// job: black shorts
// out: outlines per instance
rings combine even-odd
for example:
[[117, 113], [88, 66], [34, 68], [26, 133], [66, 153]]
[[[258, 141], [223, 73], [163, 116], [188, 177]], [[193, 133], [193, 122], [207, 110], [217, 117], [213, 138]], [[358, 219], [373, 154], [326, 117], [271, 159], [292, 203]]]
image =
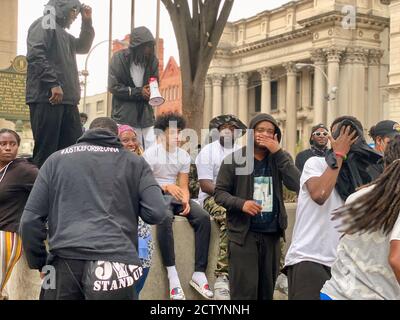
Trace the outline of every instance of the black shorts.
[[329, 267], [321, 264], [309, 261], [304, 261], [288, 267], [287, 266], [288, 287], [288, 300], [320, 300], [320, 292], [325, 282], [331, 278], [331, 271]]
[[135, 283], [140, 279], [143, 274], [143, 270], [142, 266], [128, 265], [122, 263], [103, 261], [93, 261], [66, 259], [56, 256], [48, 268], [49, 271], [44, 279], [40, 295], [40, 300], [137, 300], [137, 294], [135, 288]]

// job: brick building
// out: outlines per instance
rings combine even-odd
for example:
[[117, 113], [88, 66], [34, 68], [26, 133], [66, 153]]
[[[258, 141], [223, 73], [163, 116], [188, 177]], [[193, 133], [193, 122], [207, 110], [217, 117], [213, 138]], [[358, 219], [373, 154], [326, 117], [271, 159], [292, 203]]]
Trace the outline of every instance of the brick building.
[[170, 57], [166, 66], [161, 75], [160, 80], [160, 90], [161, 94], [166, 100], [164, 104], [157, 108], [156, 113], [157, 115], [169, 112], [177, 112], [182, 113], [182, 84], [181, 77], [180, 68], [174, 58]]

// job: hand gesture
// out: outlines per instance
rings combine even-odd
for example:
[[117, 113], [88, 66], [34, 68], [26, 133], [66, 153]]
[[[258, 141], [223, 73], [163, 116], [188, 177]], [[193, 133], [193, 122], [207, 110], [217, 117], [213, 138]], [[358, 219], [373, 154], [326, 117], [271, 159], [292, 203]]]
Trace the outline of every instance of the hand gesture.
[[150, 89], [149, 85], [145, 85], [142, 89], [142, 96], [147, 100], [151, 99], [150, 98]]
[[267, 148], [270, 152], [272, 154], [276, 153], [277, 152], [281, 149], [281, 147], [278, 140], [278, 136], [279, 135], [275, 134], [273, 139], [269, 137], [263, 136], [261, 135], [256, 137], [256, 143], [260, 145]]
[[61, 104], [61, 103], [63, 99], [63, 91], [61, 87], [59, 86], [51, 88], [51, 97], [49, 98], [49, 102], [53, 105]]
[[250, 216], [254, 216], [262, 212], [262, 208], [259, 204], [252, 200], [247, 200], [244, 204], [242, 210], [244, 212], [250, 215]]
[[92, 19], [92, 8], [90, 6], [83, 4], [82, 5], [81, 13], [82, 17], [82, 20], [87, 21]]
[[343, 126], [340, 131], [340, 134], [336, 140], [331, 136], [329, 135], [328, 137], [331, 143], [332, 148], [334, 152], [343, 153], [341, 154], [347, 155], [351, 147], [351, 145], [359, 138], [355, 135], [358, 133], [354, 130], [350, 135], [351, 126]]
[[190, 206], [188, 201], [183, 201], [182, 203], [184, 210], [179, 214], [182, 216], [187, 216], [189, 214], [190, 210]]

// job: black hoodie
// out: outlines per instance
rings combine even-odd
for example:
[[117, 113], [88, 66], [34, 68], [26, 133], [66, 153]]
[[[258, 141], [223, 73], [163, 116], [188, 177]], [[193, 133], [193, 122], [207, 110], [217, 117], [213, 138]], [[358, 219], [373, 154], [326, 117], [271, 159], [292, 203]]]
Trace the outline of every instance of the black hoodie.
[[[253, 200], [254, 186], [254, 175], [253, 171], [254, 163], [254, 155], [251, 148], [244, 147], [225, 158], [218, 174], [214, 196], [217, 203], [227, 209], [227, 214], [228, 236], [229, 240], [242, 245], [249, 231], [251, 223], [251, 216], [241, 211], [246, 200]], [[299, 191], [300, 172], [296, 168], [290, 155], [282, 149], [274, 154], [269, 154], [265, 159], [272, 170], [274, 196], [275, 194], [278, 200], [279, 224], [281, 236], [284, 236], [284, 232], [287, 227], [287, 215], [283, 200], [283, 188], [282, 183], [290, 190], [297, 192]], [[275, 127], [279, 142], [281, 139], [281, 132], [276, 121], [272, 116], [265, 114], [260, 114], [251, 120], [248, 128], [253, 130], [260, 121], [270, 121]], [[254, 146], [254, 138], [251, 130], [248, 134], [248, 146]], [[248, 166], [249, 170], [242, 170]]]
[[[113, 55], [110, 65], [108, 83], [108, 89], [112, 94], [112, 118], [120, 124], [126, 124], [136, 128], [144, 128], [154, 126], [154, 114], [153, 109], [142, 95], [142, 87], [136, 87], [133, 81], [130, 73], [130, 69], [132, 61], [130, 52], [140, 45], [147, 42], [156, 42], [150, 31], [144, 27], [139, 27], [132, 30], [130, 44], [130, 48], [119, 51]], [[143, 79], [143, 86], [149, 83], [149, 77], [156, 77], [159, 81], [159, 70], [158, 66], [159, 62], [155, 55], [151, 59], [146, 66]]]
[[57, 152], [50, 156], [42, 167], [28, 200], [21, 221], [21, 233], [24, 247], [29, 265], [32, 269], [40, 269], [46, 262], [47, 254], [44, 244], [46, 233], [45, 224], [48, 223], [48, 240], [50, 253], [68, 259], [101, 260], [140, 265], [137, 253], [137, 224], [139, 215], [146, 223], [155, 224], [162, 222], [167, 208], [162, 196], [161, 190], [154, 178], [151, 169], [143, 158], [123, 149], [118, 137], [105, 130], [87, 130], [77, 144]]
[[[347, 159], [343, 163], [338, 177], [336, 183], [335, 188], [344, 202], [346, 201], [348, 196], [356, 191], [360, 187], [370, 183], [379, 177], [379, 175], [383, 172], [382, 155], [368, 145], [363, 134], [363, 129], [358, 126], [357, 123], [347, 119], [340, 122], [337, 126], [336, 132], [333, 133], [333, 138], [337, 139], [343, 126], [351, 125], [357, 132], [358, 139], [353, 143], [347, 155]], [[327, 152], [325, 159], [328, 165], [332, 168], [337, 168], [336, 156], [332, 149]]]
[[[45, 15], [33, 22], [28, 31], [27, 44], [27, 57], [28, 65], [26, 87], [26, 104], [41, 103], [49, 103], [49, 99], [51, 95], [51, 88], [59, 86], [63, 89], [64, 94], [62, 104], [69, 105], [78, 105], [81, 91], [79, 81], [78, 70], [76, 60], [76, 54], [85, 54], [89, 52], [95, 35], [91, 21], [82, 23], [80, 35], [76, 38], [65, 31], [64, 27], [57, 23], [49, 23], [51, 15], [45, 12]], [[72, 8], [77, 7], [78, 10], [81, 6], [79, 0], [51, 0], [47, 5], [53, 7], [57, 18], [56, 21], [62, 21], [69, 13]]]

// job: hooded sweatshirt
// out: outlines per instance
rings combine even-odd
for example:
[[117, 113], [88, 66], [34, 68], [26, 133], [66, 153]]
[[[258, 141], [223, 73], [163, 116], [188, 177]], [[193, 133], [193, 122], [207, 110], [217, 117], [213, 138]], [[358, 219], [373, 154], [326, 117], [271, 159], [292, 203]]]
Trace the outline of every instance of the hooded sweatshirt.
[[[343, 162], [335, 187], [343, 201], [346, 201], [348, 196], [355, 192], [359, 187], [370, 183], [379, 177], [379, 175], [383, 172], [382, 155], [368, 145], [364, 137], [363, 128], [361, 128], [354, 122], [350, 120], [344, 120], [338, 124], [336, 131], [332, 134], [335, 140], [339, 135], [342, 127], [351, 124], [354, 130], [356, 130], [358, 138], [352, 145], [347, 155], [347, 159]], [[337, 168], [336, 156], [332, 148], [327, 153], [325, 158], [328, 165], [332, 168]]]
[[[144, 128], [154, 126], [154, 114], [153, 109], [142, 95], [142, 91], [143, 87], [136, 87], [130, 73], [132, 61], [131, 52], [135, 50], [139, 46], [147, 42], [156, 42], [150, 31], [145, 27], [137, 27], [132, 30], [130, 43], [130, 47], [114, 54], [110, 64], [108, 84], [108, 89], [112, 94], [112, 118], [120, 124], [126, 124], [136, 128]], [[149, 83], [150, 77], [156, 77], [159, 81], [159, 62], [154, 54], [145, 66], [143, 81], [143, 86]]]
[[[69, 105], [78, 105], [80, 98], [80, 90], [78, 71], [76, 60], [76, 54], [87, 54], [91, 47], [95, 34], [91, 21], [83, 21], [79, 38], [76, 38], [65, 31], [64, 27], [59, 24], [61, 21], [65, 20], [71, 10], [75, 7], [80, 11], [81, 3], [77, 0], [50, 0], [45, 9], [44, 16], [33, 22], [28, 31], [27, 44], [27, 57], [28, 65], [26, 87], [26, 104], [41, 103], [48, 103], [51, 96], [51, 88], [61, 86], [64, 93], [62, 104]], [[56, 18], [52, 16], [55, 12]]]
[[[251, 148], [245, 147], [226, 157], [221, 166], [217, 179], [214, 196], [217, 203], [227, 209], [227, 221], [228, 239], [242, 246], [251, 227], [251, 216], [241, 211], [246, 200], [253, 200], [254, 188], [254, 155]], [[272, 173], [273, 185], [273, 191], [277, 198], [278, 206], [277, 207], [280, 233], [284, 237], [284, 232], [287, 227], [287, 215], [283, 200], [283, 184], [290, 190], [297, 192], [299, 191], [300, 172], [294, 165], [293, 161], [290, 155], [281, 149], [274, 154], [268, 154], [264, 161], [267, 161]], [[282, 135], [277, 123], [273, 117], [267, 114], [260, 114], [251, 120], [248, 128], [253, 130], [260, 121], [270, 121], [275, 127], [279, 142]], [[252, 132], [249, 132], [247, 146], [254, 146], [254, 138]], [[250, 170], [244, 170], [247, 166]]]
[[47, 234], [45, 227], [47, 220], [49, 252], [53, 255], [68, 259], [93, 260], [100, 260], [140, 265], [137, 250], [137, 233], [138, 215], [148, 224], [156, 224], [162, 222], [167, 208], [162, 196], [161, 190], [154, 178], [151, 169], [143, 158], [123, 149], [118, 137], [105, 130], [96, 129], [86, 131], [77, 144], [57, 152], [50, 156], [41, 168], [25, 208], [21, 221], [21, 235], [29, 266], [33, 269], [39, 269], [46, 264], [47, 254], [44, 244]]

